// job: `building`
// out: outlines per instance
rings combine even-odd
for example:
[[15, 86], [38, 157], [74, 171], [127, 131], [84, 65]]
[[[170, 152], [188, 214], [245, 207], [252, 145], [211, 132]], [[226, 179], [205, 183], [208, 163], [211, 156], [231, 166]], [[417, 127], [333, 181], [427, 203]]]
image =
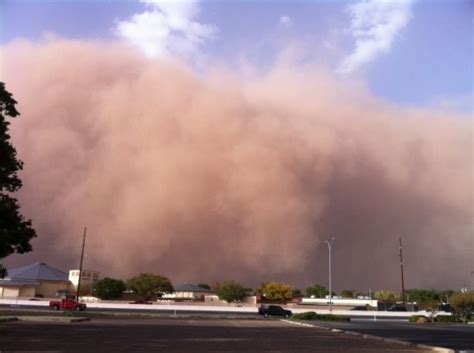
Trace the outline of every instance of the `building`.
[[65, 291], [70, 289], [71, 285], [67, 273], [49, 266], [42, 262], [37, 262], [31, 265], [8, 270], [7, 277], [0, 281], [0, 297], [54, 297], [58, 291]]
[[206, 296], [214, 293], [212, 290], [200, 287], [196, 285], [188, 283], [185, 283], [174, 286], [174, 293], [168, 294], [164, 294], [162, 298], [165, 299], [173, 299], [177, 301], [204, 301]]
[[[81, 288], [87, 291], [87, 290], [92, 288], [95, 283], [98, 282], [99, 278], [99, 272], [90, 270], [82, 270], [81, 283]], [[78, 285], [79, 281], [79, 272], [81, 272], [77, 269], [74, 269], [69, 271], [69, 280], [72, 284], [74, 290], [77, 290]], [[81, 290], [81, 293], [83, 293], [83, 290]]]

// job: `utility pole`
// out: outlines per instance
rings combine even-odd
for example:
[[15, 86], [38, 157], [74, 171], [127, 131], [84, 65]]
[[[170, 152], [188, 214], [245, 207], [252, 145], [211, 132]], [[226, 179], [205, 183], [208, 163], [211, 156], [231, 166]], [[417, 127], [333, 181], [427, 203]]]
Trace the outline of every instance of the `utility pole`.
[[87, 227], [84, 228], [83, 239], [82, 248], [80, 260], [79, 275], [77, 290], [77, 301], [79, 301], [80, 290], [82, 274], [83, 261], [84, 255], [85, 243], [86, 237]]
[[335, 238], [333, 237], [329, 238], [331, 239], [325, 240], [325, 242], [328, 246], [329, 258], [329, 296], [330, 302], [329, 300], [330, 309], [330, 313], [332, 313], [332, 282], [331, 263], [332, 263], [331, 258], [332, 244]]
[[405, 307], [406, 303], [405, 293], [404, 278], [403, 257], [403, 255], [402, 240], [400, 236], [399, 241], [399, 254], [400, 258], [401, 276], [402, 295], [403, 306], [404, 305]]

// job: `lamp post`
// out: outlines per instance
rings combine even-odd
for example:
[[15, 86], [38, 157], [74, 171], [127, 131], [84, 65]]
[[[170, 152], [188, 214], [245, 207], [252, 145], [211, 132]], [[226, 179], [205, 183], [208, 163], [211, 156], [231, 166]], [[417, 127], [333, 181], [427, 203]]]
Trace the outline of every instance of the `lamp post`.
[[332, 313], [332, 282], [331, 263], [331, 254], [333, 241], [335, 240], [335, 237], [331, 237], [330, 239], [326, 240], [325, 241], [326, 244], [328, 248], [329, 258], [329, 297], [330, 313]]

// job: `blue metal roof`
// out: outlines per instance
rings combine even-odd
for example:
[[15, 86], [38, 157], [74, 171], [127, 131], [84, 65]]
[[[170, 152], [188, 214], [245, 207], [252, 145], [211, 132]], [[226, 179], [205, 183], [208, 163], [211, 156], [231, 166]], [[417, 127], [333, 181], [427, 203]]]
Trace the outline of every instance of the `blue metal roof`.
[[39, 282], [32, 280], [15, 280], [3, 279], [5, 280], [0, 280], [0, 286], [16, 286], [14, 287], [20, 286], [18, 287], [27, 286], [39, 286], [40, 284]]
[[41, 262], [37, 262], [31, 265], [9, 270], [7, 274], [7, 279], [14, 280], [33, 280], [37, 281], [41, 280], [58, 281], [68, 281], [68, 274], [62, 271], [49, 266], [46, 264]]

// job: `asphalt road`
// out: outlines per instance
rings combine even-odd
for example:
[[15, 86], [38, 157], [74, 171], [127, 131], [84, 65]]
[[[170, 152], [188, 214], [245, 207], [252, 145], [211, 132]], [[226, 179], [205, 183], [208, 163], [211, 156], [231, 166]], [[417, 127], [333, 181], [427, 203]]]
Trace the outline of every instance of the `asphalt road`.
[[12, 322], [0, 324], [0, 349], [1, 353], [10, 352], [135, 352], [169, 352], [174, 353], [202, 352], [237, 353], [243, 352], [316, 353], [321, 352], [334, 353], [338, 352], [351, 353], [359, 352], [374, 353], [382, 352], [395, 353], [429, 352], [420, 349], [322, 330], [309, 327], [296, 326], [276, 320], [228, 320], [206, 319], [139, 319], [105, 318], [86, 322], [69, 324], [25, 322]]
[[357, 332], [388, 338], [396, 339], [414, 343], [442, 347], [462, 351], [474, 351], [474, 325], [448, 324], [415, 324], [404, 322], [396, 322], [387, 320], [374, 322], [366, 319], [364, 320], [356, 319], [349, 322], [319, 322], [315, 325]]

